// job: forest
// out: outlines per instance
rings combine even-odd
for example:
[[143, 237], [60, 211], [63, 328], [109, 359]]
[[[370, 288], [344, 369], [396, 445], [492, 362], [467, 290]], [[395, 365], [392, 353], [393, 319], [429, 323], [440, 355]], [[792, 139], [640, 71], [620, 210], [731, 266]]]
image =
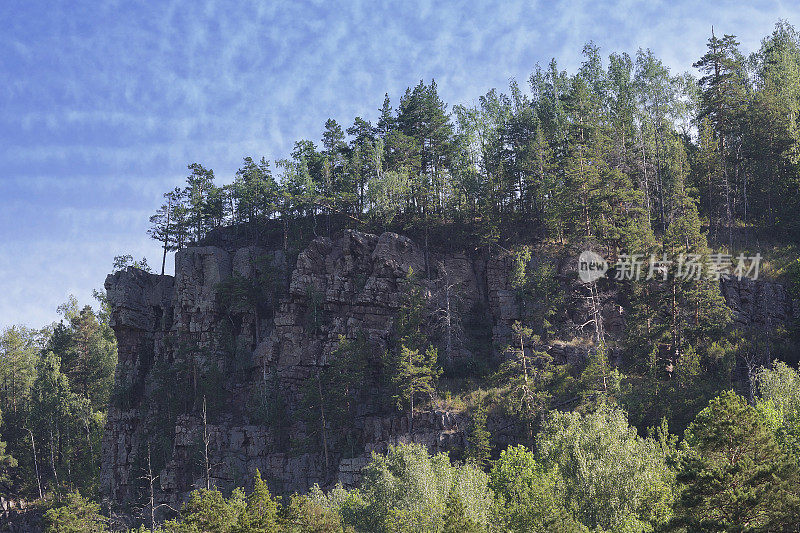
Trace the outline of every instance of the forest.
[[[559, 364], [537, 347], [558, 336], [556, 319], [569, 303], [549, 263], [533, 260], [543, 249], [559, 255], [589, 248], [608, 258], [696, 256], [707, 267], [713, 258], [763, 255], [761, 278], [783, 285], [796, 302], [800, 294], [800, 33], [782, 20], [754, 52], [742, 51], [734, 35], [711, 35], [692, 73], [674, 74], [649, 50], [603, 56], [595, 43], [585, 44], [581, 66], [574, 74], [561, 70], [555, 59], [503, 92], [493, 89], [470, 104], [447, 106], [433, 80], [408, 88], [394, 103], [387, 94], [373, 121], [357, 116], [349, 127], [327, 119], [319, 143], [300, 139], [288, 158], [245, 157], [236, 175], [220, 179], [202, 163], [190, 163], [185, 182], [165, 193], [150, 220], [149, 235], [163, 247], [161, 274], [165, 274], [167, 254], [190, 246], [226, 241], [267, 244], [293, 258], [313, 239], [350, 229], [408, 234], [423, 245], [427, 269], [409, 273], [392, 346], [384, 357], [388, 403], [410, 415], [440, 403], [460, 406], [469, 415], [468, 446], [459, 455], [431, 454], [419, 444], [399, 445], [371, 458], [358, 488], [313, 486], [308, 493], [279, 497], [259, 472], [252, 485], [225, 493], [210, 486], [199, 489], [165, 521], [154, 519], [155, 503], [143, 504], [137, 531], [221, 532], [750, 531], [798, 531], [800, 522], [800, 324], [793, 322], [770, 331], [737, 327], [720, 291], [719, 277], [680, 278], [676, 263], [665, 262], [661, 283], [615, 282], [628, 310], [623, 333], [614, 339], [594, 323], [593, 347], [584, 365]], [[104, 291], [96, 291], [94, 308], [71, 299], [59, 308], [61, 320], [38, 330], [14, 325], [0, 335], [0, 492], [6, 500], [26, 501], [47, 532], [123, 531], [100, 498], [100, 451], [106, 412], [122, 395], [113, 389], [117, 350]], [[445, 348], [430, 343], [422, 280], [432, 276], [431, 250], [446, 247], [468, 254], [509, 254], [515, 263], [512, 284], [523, 313], [502, 361], [450, 366]], [[303, 404], [311, 413], [318, 404], [349, 405], [363, 364], [361, 341], [342, 341], [335, 361], [318, 376], [329, 395], [310, 387]], [[519, 442], [502, 448], [493, 445], [487, 418], [502, 411], [521, 428]], [[112, 268], [152, 270], [147, 261], [121, 254]], [[334, 411], [317, 431], [348, 421], [349, 410]], [[242, 287], [219, 287], [229, 297]]]

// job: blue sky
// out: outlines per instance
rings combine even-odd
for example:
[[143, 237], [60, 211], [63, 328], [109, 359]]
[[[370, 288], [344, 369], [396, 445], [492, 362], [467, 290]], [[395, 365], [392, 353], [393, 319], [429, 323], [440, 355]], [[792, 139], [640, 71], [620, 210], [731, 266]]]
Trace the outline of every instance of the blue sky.
[[187, 163], [198, 161], [214, 169], [221, 181], [229, 180], [244, 156], [279, 158], [288, 155], [295, 138], [318, 140], [324, 121], [331, 116], [347, 127], [357, 114], [374, 121], [386, 91], [396, 100], [406, 87], [434, 77], [446, 102], [468, 104], [491, 88], [505, 89], [511, 77], [524, 83], [538, 62], [544, 65], [553, 56], [570, 71], [580, 64], [582, 44], [592, 39], [605, 53], [650, 48], [675, 71], [686, 71], [701, 54], [713, 23], [717, 32], [736, 33], [745, 51], [754, 50], [780, 17], [800, 25], [800, 6], [792, 2], [714, 2], [699, 8], [695, 2], [578, 1], [574, 2], [515, 1], [491, 2], [376, 1], [226, 2], [216, 0], [49, 2], [3, 0], [0, 9], [0, 329], [18, 322], [37, 328], [57, 318], [56, 307], [71, 294], [90, 304], [92, 288], [100, 288], [116, 254], [132, 253], [160, 266], [159, 248], [146, 235], [149, 214], [159, 205], [161, 193], [183, 182]]

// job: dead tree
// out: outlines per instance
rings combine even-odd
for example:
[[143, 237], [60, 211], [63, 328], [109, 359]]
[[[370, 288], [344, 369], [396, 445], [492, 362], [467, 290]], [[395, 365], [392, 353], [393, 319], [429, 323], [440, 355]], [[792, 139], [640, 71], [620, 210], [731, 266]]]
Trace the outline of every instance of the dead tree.
[[440, 276], [436, 281], [436, 285], [439, 286], [436, 299], [437, 304], [432, 314], [437, 328], [443, 331], [445, 344], [445, 359], [449, 365], [452, 362], [454, 348], [463, 344], [463, 331], [460, 314], [456, 311], [463, 301], [457, 287], [463, 282], [459, 280], [453, 280], [444, 263], [439, 260], [438, 265]]
[[211, 484], [211, 464], [209, 458], [209, 448], [210, 438], [207, 427], [207, 421], [206, 398], [204, 394], [202, 408], [203, 426], [203, 434], [204, 456], [205, 474], [206, 490], [210, 490]]
[[177, 510], [165, 503], [155, 505], [155, 483], [159, 476], [153, 474], [151, 459], [151, 447], [148, 441], [147, 466], [147, 470], [146, 475], [139, 478], [144, 480], [148, 483], [149, 491], [149, 503], [148, 503], [150, 519], [150, 529], [151, 533], [155, 533], [156, 529], [156, 518], [155, 518], [157, 510], [163, 507], [167, 508], [177, 513]]
[[583, 297], [588, 306], [591, 318], [578, 327], [582, 331], [588, 325], [593, 325], [594, 331], [594, 339], [599, 348], [605, 347], [605, 334], [602, 313], [602, 304], [599, 292], [596, 285], [596, 281], [593, 282], [586, 284], [588, 294]]

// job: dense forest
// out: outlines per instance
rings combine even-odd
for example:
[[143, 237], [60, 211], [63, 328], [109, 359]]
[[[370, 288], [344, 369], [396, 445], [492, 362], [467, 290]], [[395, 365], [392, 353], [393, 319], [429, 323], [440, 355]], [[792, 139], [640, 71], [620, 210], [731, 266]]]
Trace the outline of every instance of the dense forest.
[[[609, 258], [697, 256], [706, 268], [717, 258], [734, 265], [736, 256], [762, 254], [765, 260], [761, 273], [800, 298], [800, 33], [781, 21], [756, 51], [746, 56], [733, 35], [710, 36], [705, 54], [692, 65], [698, 75], [673, 73], [649, 50], [603, 56], [595, 43], [585, 45], [579, 71], [567, 74], [554, 60], [532, 73], [525, 87], [513, 80], [506, 94], [492, 89], [473, 104], [447, 107], [433, 81], [408, 88], [395, 105], [387, 94], [374, 122], [358, 116], [346, 129], [332, 118], [325, 122], [320, 144], [301, 139], [285, 160], [247, 157], [235, 175], [217, 184], [213, 170], [194, 162], [185, 183], [168, 192], [150, 221], [149, 235], [163, 246], [162, 275], [168, 253], [196, 244], [230, 241], [267, 243], [294, 256], [315, 237], [349, 229], [408, 233], [424, 245], [427, 271], [409, 274], [404, 305], [396, 321], [396, 344], [386, 356], [390, 396], [410, 416], [438, 401], [462, 406], [471, 417], [467, 448], [460, 456], [432, 455], [418, 445], [401, 445], [371, 459], [358, 489], [312, 487], [308, 494], [277, 498], [258, 474], [252, 492], [200, 489], [163, 525], [144, 520], [141, 529], [181, 532], [333, 531], [797, 531], [800, 520], [800, 325], [791, 323], [772, 332], [734, 327], [716, 277], [681, 278], [676, 262], [664, 260], [658, 283], [614, 282], [629, 311], [622, 334], [612, 340], [595, 320], [592, 351], [580, 369], [557, 363], [535, 348], [555, 335], [554, 317], [568, 304], [549, 264], [531, 260], [537, 249], [564, 253], [593, 248]], [[0, 336], [0, 490], [6, 499], [33, 501], [48, 531], [105, 531], [119, 526], [99, 508], [99, 458], [105, 414], [114, 397], [116, 346], [104, 293], [96, 292], [96, 309], [71, 300], [59, 308], [63, 320], [39, 330], [14, 325]], [[453, 367], [426, 335], [425, 302], [418, 280], [433, 275], [427, 254], [436, 247], [458, 247], [467, 254], [509, 253], [515, 262], [513, 285], [524, 312], [502, 361]], [[342, 342], [339, 367], [334, 364], [323, 375], [332, 405], [346, 405], [351, 382], [357, 382], [358, 342]], [[492, 446], [486, 417], [497, 411], [510, 412], [524, 429], [520, 443], [500, 450]], [[113, 270], [131, 267], [151, 271], [146, 261], [120, 255]], [[321, 396], [306, 395], [310, 407], [325, 400]]]

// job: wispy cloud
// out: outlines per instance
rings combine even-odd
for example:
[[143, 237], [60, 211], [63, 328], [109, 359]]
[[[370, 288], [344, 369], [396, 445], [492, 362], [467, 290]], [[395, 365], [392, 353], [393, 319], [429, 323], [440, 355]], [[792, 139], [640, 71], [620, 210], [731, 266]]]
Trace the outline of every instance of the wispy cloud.
[[571, 1], [438, 2], [415, 0], [407, 2], [327, 1], [291, 2], [238, 2], [177, 0], [145, 4], [121, 2], [11, 2], [0, 3], [0, 59], [0, 237], [0, 327], [17, 322], [39, 325], [55, 318], [55, 308], [71, 290], [84, 299], [100, 285], [115, 253], [146, 254], [153, 264], [159, 263], [157, 244], [146, 239], [147, 215], [155, 208], [161, 193], [184, 179], [188, 162], [202, 161], [228, 180], [245, 155], [285, 157], [296, 138], [318, 139], [324, 120], [332, 116], [347, 126], [356, 114], [373, 120], [387, 91], [396, 103], [405, 88], [423, 79], [436, 78], [444, 99], [452, 104], [469, 102], [493, 87], [504, 89], [511, 77], [523, 83], [536, 65], [556, 56], [564, 69], [580, 66], [582, 44], [593, 39], [605, 53], [650, 48], [674, 70], [685, 71], [702, 52], [712, 24], [718, 32], [738, 34], [745, 50], [753, 50], [779, 17], [799, 21], [800, 6], [777, 1], [717, 2], [699, 8], [695, 2]]

